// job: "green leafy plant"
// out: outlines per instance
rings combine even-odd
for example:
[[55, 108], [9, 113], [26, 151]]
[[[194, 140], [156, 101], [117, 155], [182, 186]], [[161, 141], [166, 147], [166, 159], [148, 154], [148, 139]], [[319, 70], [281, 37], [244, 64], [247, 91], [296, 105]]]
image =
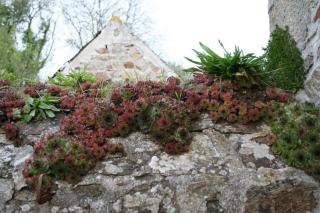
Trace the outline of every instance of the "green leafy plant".
[[268, 85], [287, 90], [292, 91], [296, 91], [302, 87], [305, 79], [305, 75], [304, 62], [302, 58], [301, 53], [296, 46], [296, 42], [290, 34], [288, 28], [284, 29], [277, 27], [273, 32], [267, 48], [266, 55], [267, 62], [266, 65], [265, 73], [263, 76], [264, 80]]
[[228, 52], [224, 47], [222, 43], [219, 41], [220, 45], [224, 50], [224, 57], [220, 56], [215, 52], [205, 45], [200, 42], [200, 45], [204, 52], [194, 51], [200, 61], [196, 61], [186, 57], [187, 60], [197, 65], [197, 66], [184, 70], [190, 72], [196, 72], [205, 73], [216, 77], [220, 79], [229, 79], [234, 81], [245, 87], [251, 87], [254, 85], [260, 85], [261, 72], [263, 68], [264, 62], [264, 57], [258, 57], [251, 53], [245, 54], [239, 47], [235, 47], [235, 49], [233, 53]]
[[54, 106], [54, 104], [58, 103], [58, 98], [50, 96], [51, 95], [47, 95], [39, 98], [33, 98], [29, 96], [28, 95], [25, 99], [25, 105], [23, 109], [24, 113], [23, 120], [28, 123], [32, 120], [40, 120], [49, 118], [53, 118], [55, 117], [55, 113], [60, 111], [59, 109]]
[[74, 70], [75, 71], [71, 71], [69, 74], [65, 75], [59, 72], [52, 78], [50, 78], [49, 77], [48, 82], [55, 85], [67, 87], [71, 87], [73, 88], [78, 87], [81, 83], [88, 82], [93, 83], [97, 81], [96, 77], [90, 73], [86, 71]]

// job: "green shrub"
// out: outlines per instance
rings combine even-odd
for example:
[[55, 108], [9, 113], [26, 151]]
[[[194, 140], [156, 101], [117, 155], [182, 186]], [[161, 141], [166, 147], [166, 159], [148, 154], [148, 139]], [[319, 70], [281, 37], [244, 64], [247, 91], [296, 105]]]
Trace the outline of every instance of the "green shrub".
[[97, 79], [90, 73], [85, 71], [81, 71], [76, 70], [72, 71], [69, 74], [65, 75], [59, 72], [52, 78], [50, 78], [48, 79], [49, 83], [60, 86], [68, 87], [72, 87], [74, 88], [80, 86], [81, 83], [88, 82], [92, 83], [96, 82]]
[[54, 106], [54, 104], [58, 103], [59, 100], [55, 97], [49, 96], [51, 95], [47, 95], [42, 97], [37, 98], [33, 98], [29, 96], [26, 97], [25, 101], [25, 105], [23, 109], [25, 114], [23, 117], [23, 120], [28, 123], [29, 122], [34, 119], [39, 120], [45, 119], [48, 118], [53, 118], [55, 117], [55, 113], [60, 111], [59, 109]]
[[304, 62], [302, 58], [301, 53], [297, 47], [295, 41], [289, 33], [288, 28], [284, 29], [277, 27], [273, 32], [267, 48], [266, 55], [267, 62], [264, 76], [264, 80], [267, 85], [291, 91], [296, 91], [302, 88], [304, 83], [305, 77]]
[[224, 56], [222, 57], [217, 54], [204, 44], [200, 43], [200, 45], [205, 52], [194, 51], [200, 61], [195, 61], [190, 59], [186, 57], [186, 59], [198, 66], [184, 70], [190, 72], [199, 72], [208, 74], [223, 80], [226, 79], [232, 80], [238, 83], [242, 86], [247, 87], [251, 87], [254, 85], [260, 85], [261, 72], [263, 68], [264, 62], [264, 57], [258, 57], [251, 53], [249, 54], [244, 54], [242, 50], [238, 47], [236, 47], [233, 53], [227, 52], [222, 43], [219, 41], [220, 45], [224, 50]]

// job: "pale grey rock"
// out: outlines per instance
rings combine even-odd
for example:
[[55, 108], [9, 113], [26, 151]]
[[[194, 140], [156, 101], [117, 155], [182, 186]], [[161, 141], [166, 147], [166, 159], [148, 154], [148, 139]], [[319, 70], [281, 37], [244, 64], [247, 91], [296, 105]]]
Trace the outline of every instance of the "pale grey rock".
[[5, 135], [0, 132], [0, 145], [10, 145], [13, 143], [11, 143], [5, 139]]
[[26, 212], [30, 211], [31, 207], [29, 205], [25, 204], [26, 205], [23, 205], [20, 207], [22, 212]]
[[27, 186], [24, 180], [22, 173], [23, 168], [26, 160], [30, 159], [32, 156], [33, 151], [33, 147], [28, 145], [22, 147], [20, 147], [16, 149], [16, 154], [13, 163], [14, 168], [13, 171], [13, 178], [15, 186], [15, 190], [21, 190], [22, 188]]
[[[240, 136], [241, 140], [243, 142], [239, 151], [239, 154], [249, 155], [252, 154], [256, 160], [257, 159], [266, 158], [270, 160], [274, 160], [275, 158], [270, 152], [270, 147], [265, 144], [261, 144], [253, 142], [251, 139], [259, 137], [256, 135], [248, 135], [244, 136]], [[262, 134], [262, 136], [266, 136], [266, 134]]]
[[193, 131], [201, 131], [206, 129], [213, 128], [214, 126], [214, 124], [210, 118], [207, 114], [203, 115], [202, 116], [202, 117], [200, 121], [195, 123], [193, 127]]
[[12, 169], [11, 162], [14, 156], [14, 146], [12, 145], [8, 145], [4, 146], [0, 145], [0, 178], [8, 178], [12, 177]]
[[123, 169], [120, 167], [118, 167], [109, 162], [103, 162], [104, 169], [103, 173], [106, 174], [108, 174], [115, 175], [123, 173]]
[[14, 192], [14, 185], [12, 181], [10, 180], [4, 179], [0, 179], [0, 213], [3, 208], [4, 210], [5, 205], [7, 201], [11, 200]]
[[18, 191], [27, 186], [25, 182], [24, 178], [22, 174], [22, 169], [20, 169], [13, 172], [13, 178], [15, 189], [15, 190], [19, 190]]
[[59, 211], [59, 207], [55, 206], [54, 205], [51, 209], [51, 213], [57, 213]]
[[22, 147], [16, 148], [16, 153], [13, 164], [14, 167], [17, 168], [22, 166], [26, 160], [31, 158], [33, 153], [33, 147], [28, 145]]
[[185, 155], [175, 156], [170, 156], [166, 154], [167, 155], [161, 156], [160, 160], [157, 156], [152, 157], [151, 161], [149, 165], [153, 170], [155, 173], [166, 174], [170, 172], [173, 172], [177, 174], [184, 174], [189, 172], [194, 168], [194, 164], [190, 159], [189, 157]]
[[35, 201], [35, 195], [19, 184], [17, 170], [23, 164], [23, 160], [33, 151], [30, 146], [16, 148], [7, 145], [0, 147], [0, 161], [8, 164], [7, 172], [13, 174], [6, 179], [0, 179], [0, 198], [4, 198], [0, 207], [0, 212], [22, 212], [23, 209], [28, 212], [150, 212], [256, 212], [260, 211], [271, 212], [275, 209], [282, 213], [284, 207], [290, 206], [299, 212], [315, 212], [320, 206], [316, 204], [320, 199], [318, 182], [302, 171], [288, 167], [273, 155], [269, 147], [262, 143], [260, 139], [267, 135], [270, 130], [266, 125], [260, 125], [254, 128], [239, 125], [233, 126], [224, 124], [214, 125], [205, 117], [195, 127], [193, 134], [193, 140], [189, 152], [178, 156], [172, 156], [162, 152], [159, 146], [154, 143], [149, 136], [139, 133], [134, 133], [125, 138], [114, 138], [109, 141], [113, 143], [123, 143], [126, 155], [109, 155], [103, 160], [78, 183], [74, 185], [60, 181], [56, 182], [57, 188], [52, 200], [43, 205], [38, 205]]

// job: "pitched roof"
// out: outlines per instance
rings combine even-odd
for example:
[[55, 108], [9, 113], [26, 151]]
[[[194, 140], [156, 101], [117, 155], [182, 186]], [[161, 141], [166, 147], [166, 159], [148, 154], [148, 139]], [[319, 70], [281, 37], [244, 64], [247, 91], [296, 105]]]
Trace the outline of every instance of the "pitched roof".
[[118, 17], [112, 17], [112, 18], [104, 29], [100, 32], [60, 69], [59, 71], [66, 74], [74, 69], [85, 69], [94, 74], [113, 81], [119, 81], [127, 79], [134, 80], [142, 80], [146, 79], [154, 80], [165, 79], [170, 76], [176, 76], [173, 70], [156, 54], [143, 42], [131, 33]]

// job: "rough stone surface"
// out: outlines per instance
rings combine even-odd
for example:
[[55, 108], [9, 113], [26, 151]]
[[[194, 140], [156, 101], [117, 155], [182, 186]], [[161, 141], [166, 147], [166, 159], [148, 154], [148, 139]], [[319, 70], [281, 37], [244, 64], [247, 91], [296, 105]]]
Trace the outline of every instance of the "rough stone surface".
[[59, 70], [66, 74], [74, 69], [85, 69], [101, 78], [116, 81], [123, 81], [127, 79], [131, 81], [144, 80], [165, 80], [171, 76], [176, 76], [173, 70], [164, 63], [148, 46], [131, 34], [127, 28], [117, 18], [113, 18], [108, 24], [106, 28], [72, 59]]
[[[213, 124], [209, 119], [206, 115], [193, 127], [193, 141], [190, 152], [179, 156], [172, 156], [162, 152], [159, 146], [152, 142], [149, 136], [139, 133], [134, 133], [126, 138], [112, 138], [111, 143], [122, 143], [126, 151], [126, 155], [109, 155], [103, 160], [78, 183], [74, 185], [58, 181], [56, 194], [51, 201], [42, 205], [35, 203], [35, 194], [27, 190], [21, 175], [23, 162], [32, 152], [32, 148], [29, 144], [19, 148], [15, 148], [0, 135], [0, 212], [147, 212], [274, 212], [319, 212], [320, 190], [318, 182], [300, 170], [288, 167], [272, 154], [269, 147], [262, 140], [270, 131], [268, 127], [264, 125], [254, 127], [240, 126], [232, 126], [224, 124]], [[29, 131], [31, 127], [25, 126], [22, 131], [32, 133], [35, 139], [40, 137], [44, 132]], [[37, 129], [47, 132], [46, 125], [49, 125], [45, 122]], [[57, 129], [56, 125], [52, 126], [51, 130]], [[52, 120], [51, 124], [58, 123]]]
[[14, 192], [13, 190], [14, 186], [11, 180], [5, 179], [0, 178], [0, 210], [4, 209], [6, 202], [12, 199], [13, 193]]
[[296, 41], [298, 47], [301, 51], [305, 62], [306, 71], [308, 72], [306, 81], [305, 82], [305, 88], [297, 93], [297, 99], [301, 101], [306, 101], [315, 103], [320, 105], [320, 54], [320, 3], [318, 0], [269, 0], [270, 29], [273, 31], [277, 25], [283, 28], [288, 25], [289, 31]]

